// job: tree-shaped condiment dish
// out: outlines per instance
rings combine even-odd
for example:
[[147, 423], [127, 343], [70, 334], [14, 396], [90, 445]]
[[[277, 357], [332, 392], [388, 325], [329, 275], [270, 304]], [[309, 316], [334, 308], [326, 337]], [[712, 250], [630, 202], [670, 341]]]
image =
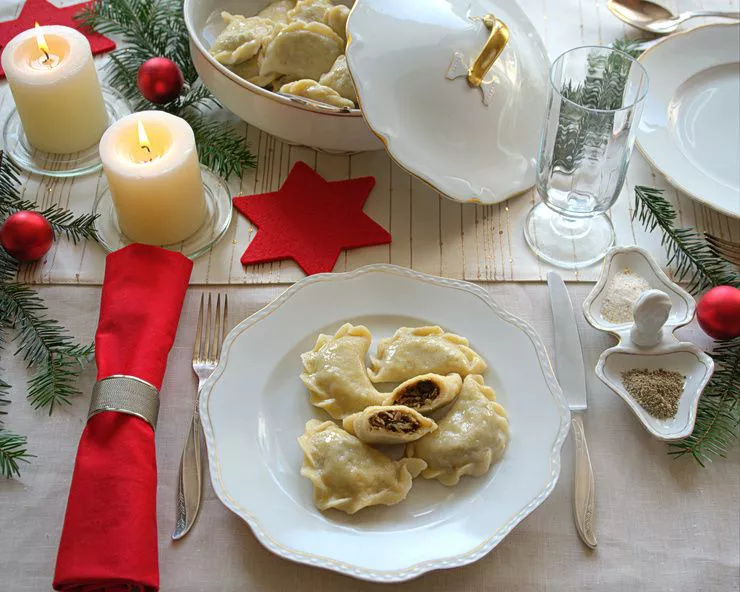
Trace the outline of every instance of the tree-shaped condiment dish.
[[695, 312], [695, 302], [692, 296], [668, 277], [649, 253], [640, 247], [632, 245], [612, 248], [606, 255], [600, 276], [594, 288], [582, 304], [587, 322], [597, 329], [611, 333], [618, 337], [620, 333], [629, 332], [632, 322], [631, 318], [628, 322], [613, 322], [604, 316], [603, 308], [609, 285], [618, 273], [627, 270], [645, 279], [650, 287], [665, 292], [671, 299], [671, 310], [665, 328], [674, 330], [691, 322]]
[[[614, 248], [608, 253], [598, 282], [583, 304], [585, 318], [594, 328], [613, 334], [619, 341], [618, 345], [604, 351], [600, 357], [595, 370], [597, 377], [622, 398], [648, 431], [656, 438], [669, 441], [684, 438], [691, 434], [694, 428], [699, 397], [711, 377], [714, 368], [713, 359], [694, 344], [680, 341], [674, 335], [675, 329], [689, 323], [695, 314], [695, 303], [690, 294], [671, 281], [647, 252], [636, 246]], [[659, 370], [678, 373], [684, 380], [675, 415], [663, 419], [652, 414], [629, 392], [625, 384], [625, 374], [632, 370], [644, 370], [649, 373]], [[616, 311], [606, 306], [608, 300], [613, 304], [620, 301], [613, 294], [612, 282], [619, 273], [633, 274], [630, 281], [637, 281], [641, 292], [634, 303], [628, 303], [629, 319], [625, 319], [625, 303]]]

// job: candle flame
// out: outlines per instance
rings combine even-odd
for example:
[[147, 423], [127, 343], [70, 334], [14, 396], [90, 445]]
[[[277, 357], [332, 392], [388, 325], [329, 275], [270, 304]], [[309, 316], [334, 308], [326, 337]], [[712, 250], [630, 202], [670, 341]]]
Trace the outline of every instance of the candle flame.
[[144, 128], [143, 124], [140, 119], [138, 122], [137, 120], [138, 134], [138, 138], [140, 147], [147, 150], [149, 153], [151, 150], [151, 144]]
[[35, 31], [37, 43], [39, 50], [43, 52], [47, 61], [49, 60], [49, 48], [40, 27], [39, 22], [35, 22]]

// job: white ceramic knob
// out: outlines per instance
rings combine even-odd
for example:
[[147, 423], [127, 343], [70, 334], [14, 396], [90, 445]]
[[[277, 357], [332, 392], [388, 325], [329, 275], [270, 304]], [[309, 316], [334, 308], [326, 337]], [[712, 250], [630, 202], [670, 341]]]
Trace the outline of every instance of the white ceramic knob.
[[664, 291], [652, 289], [642, 293], [633, 305], [634, 324], [631, 330], [630, 336], [633, 343], [640, 347], [652, 347], [662, 340], [663, 327], [667, 320], [672, 307], [671, 299]]

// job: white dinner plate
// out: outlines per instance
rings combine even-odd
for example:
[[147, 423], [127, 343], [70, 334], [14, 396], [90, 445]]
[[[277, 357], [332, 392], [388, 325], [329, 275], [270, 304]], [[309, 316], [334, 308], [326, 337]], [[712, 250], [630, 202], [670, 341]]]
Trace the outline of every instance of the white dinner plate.
[[[476, 561], [498, 544], [505, 535], [548, 497], [559, 477], [561, 446], [570, 425], [567, 404], [553, 374], [542, 341], [529, 325], [499, 308], [484, 289], [465, 282], [443, 279], [388, 265], [372, 265], [352, 272], [315, 275], [296, 283], [272, 303], [238, 325], [227, 337], [218, 367], [201, 392], [200, 409], [208, 451], [212, 484], [221, 501], [249, 524], [259, 541], [273, 552], [288, 559], [341, 572], [362, 579], [384, 582], [403, 581], [434, 569], [454, 567]], [[390, 336], [398, 327], [436, 324], [466, 337], [490, 365], [484, 376], [510, 415], [511, 440], [503, 459], [483, 478], [464, 477], [454, 489], [417, 477], [407, 499], [396, 506], [366, 508], [352, 516], [333, 510], [323, 513], [313, 506], [311, 483], [299, 474], [303, 456], [297, 442], [308, 419], [329, 417], [309, 404], [308, 393], [299, 378], [302, 366], [299, 354], [312, 348], [319, 332], [333, 333], [345, 322], [364, 324], [374, 333], [374, 348], [379, 338]]]
[[645, 156], [675, 187], [708, 206], [733, 217], [740, 217], [740, 24], [711, 24], [669, 36], [646, 51], [639, 59], [650, 77], [650, 88], [637, 135], [638, 147]]

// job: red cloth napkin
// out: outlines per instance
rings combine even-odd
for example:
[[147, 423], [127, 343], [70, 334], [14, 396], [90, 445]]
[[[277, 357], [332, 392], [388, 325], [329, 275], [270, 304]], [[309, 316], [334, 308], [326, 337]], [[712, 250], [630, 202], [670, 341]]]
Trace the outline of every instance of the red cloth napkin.
[[[53, 586], [57, 590], [81, 592], [93, 591], [158, 590], [159, 582], [156, 513], [156, 465], [154, 432], [150, 425], [138, 417], [116, 412], [102, 412], [91, 417], [83, 431], [79, 445], [59, 549]], [[108, 255], [102, 292], [99, 323], [95, 339], [98, 380], [116, 374], [132, 375], [146, 381], [159, 389], [165, 372], [168, 353], [173, 343], [193, 263], [180, 254], [155, 247], [135, 244]]]

